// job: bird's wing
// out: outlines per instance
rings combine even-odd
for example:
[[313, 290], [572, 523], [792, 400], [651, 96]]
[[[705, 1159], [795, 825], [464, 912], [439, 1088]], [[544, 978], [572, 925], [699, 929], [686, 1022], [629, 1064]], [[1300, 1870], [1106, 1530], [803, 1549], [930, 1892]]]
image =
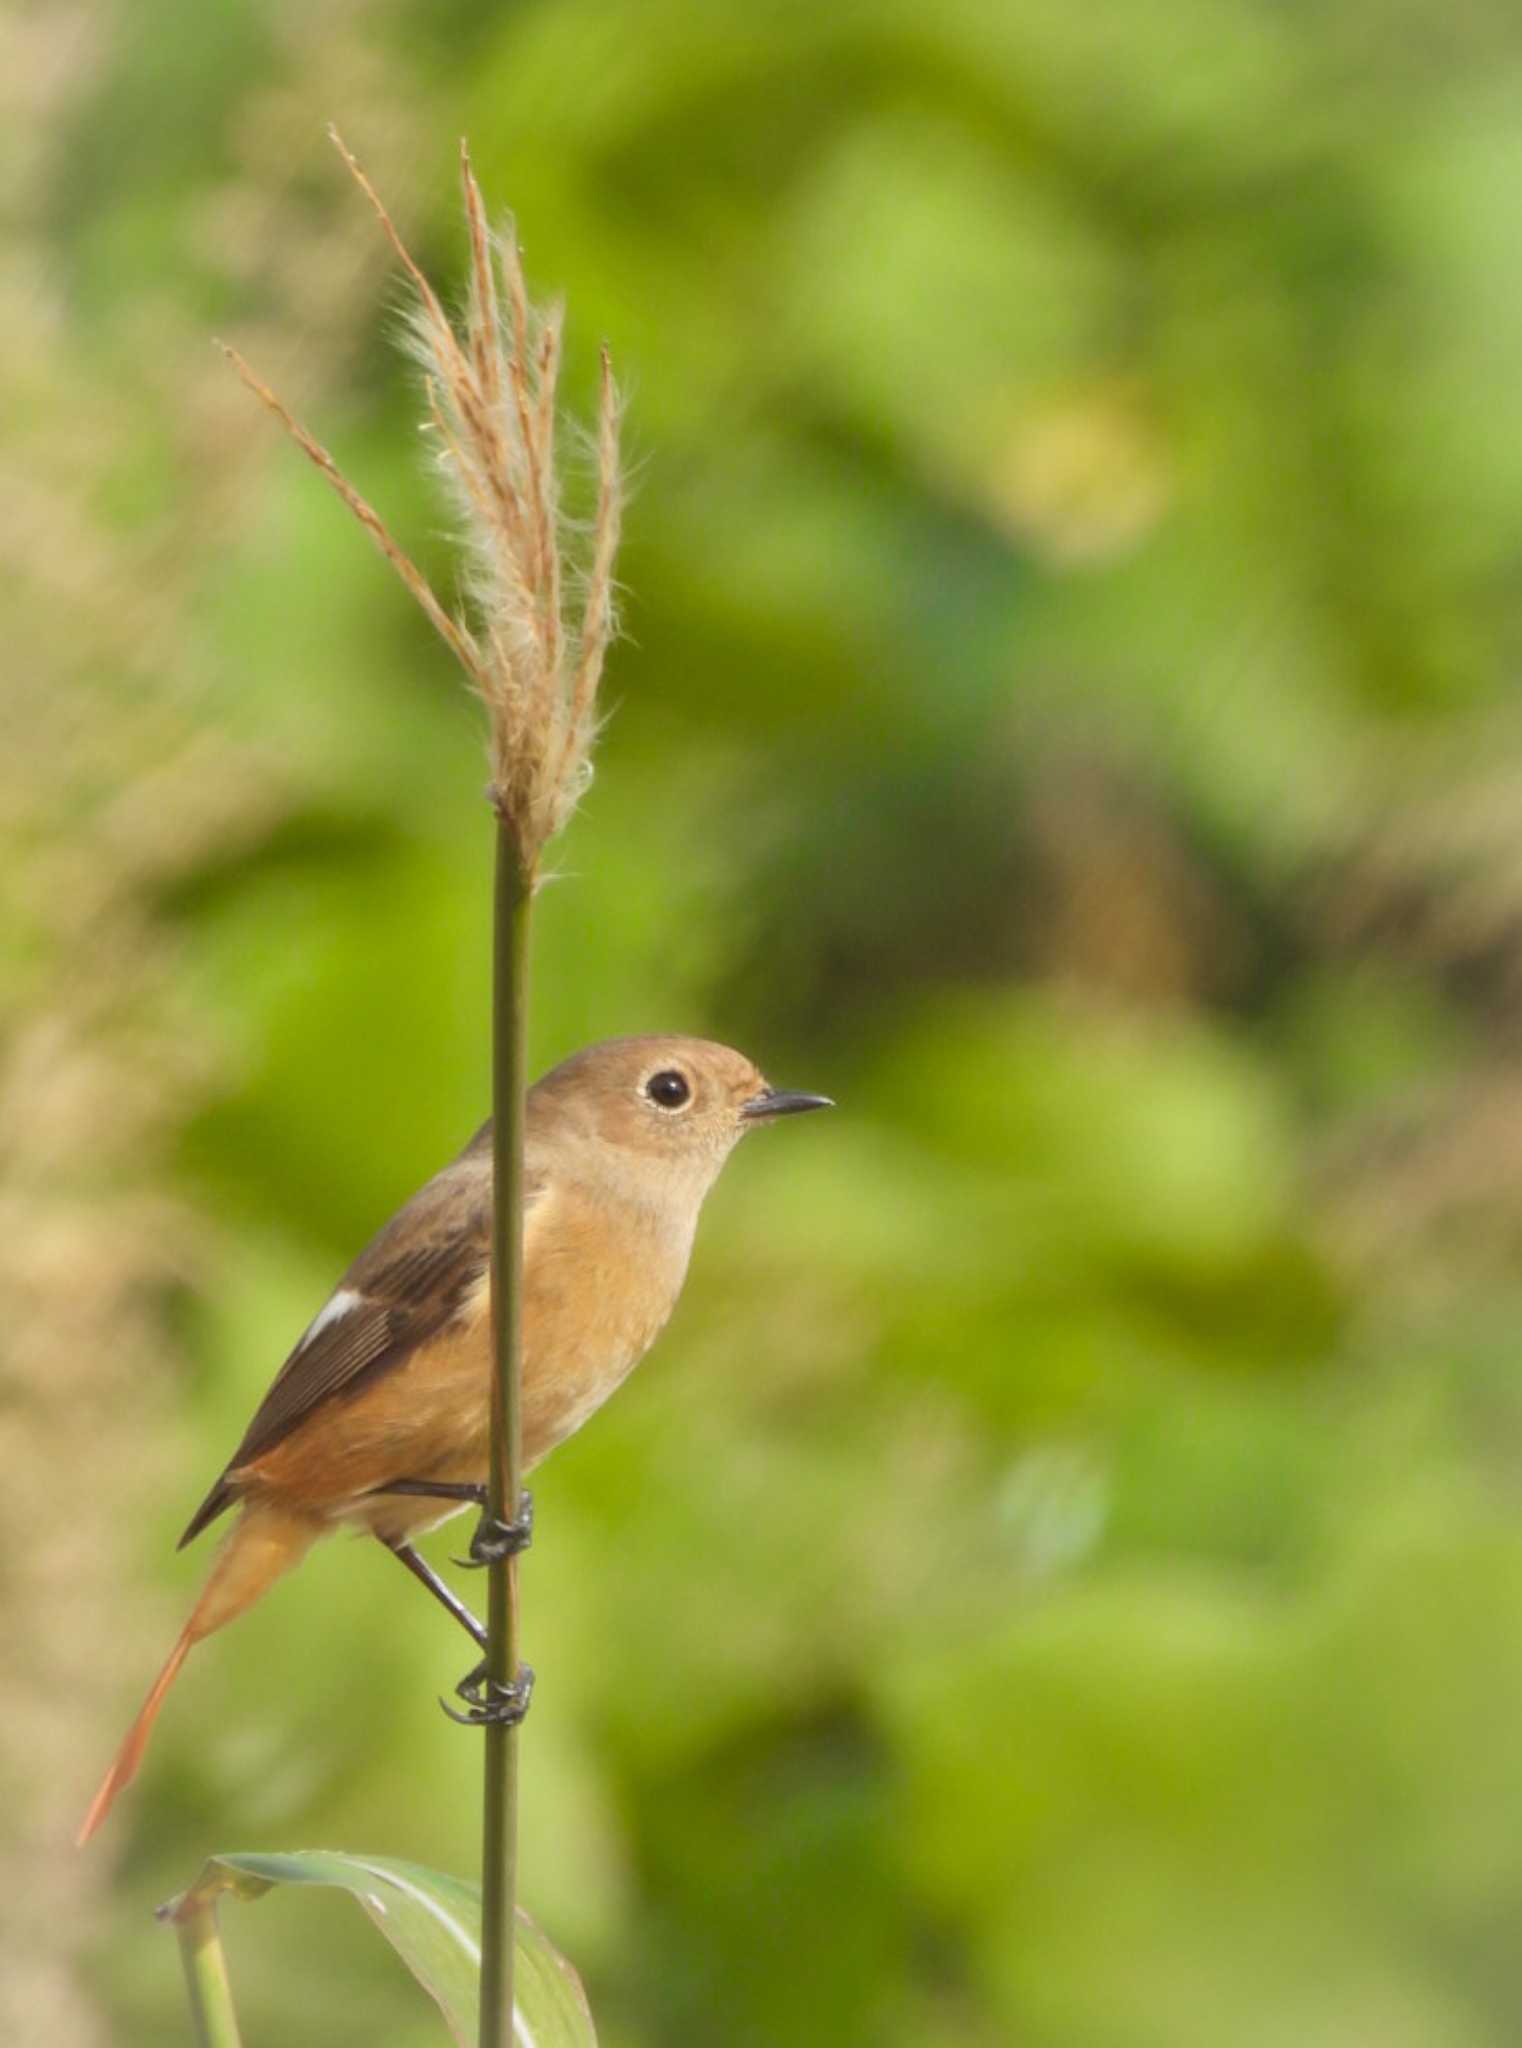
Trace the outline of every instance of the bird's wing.
[[[336, 1398], [348, 1398], [403, 1362], [449, 1322], [486, 1272], [490, 1257], [491, 1169], [472, 1148], [422, 1188], [359, 1255], [283, 1364], [233, 1455], [179, 1540], [182, 1548], [233, 1502], [239, 1489], [231, 1474], [271, 1450], [313, 1413]], [[545, 1177], [525, 1174], [525, 1215], [544, 1192]]]

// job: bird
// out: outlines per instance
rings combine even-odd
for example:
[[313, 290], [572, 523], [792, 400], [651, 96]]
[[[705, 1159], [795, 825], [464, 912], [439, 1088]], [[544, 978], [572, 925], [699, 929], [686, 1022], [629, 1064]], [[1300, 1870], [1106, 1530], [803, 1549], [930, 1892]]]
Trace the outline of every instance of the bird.
[[[359, 1253], [288, 1355], [238, 1445], [185, 1528], [181, 1549], [231, 1508], [239, 1512], [196, 1603], [91, 1803], [77, 1838], [81, 1845], [95, 1833], [140, 1765], [157, 1715], [192, 1646], [244, 1613], [323, 1536], [345, 1526], [377, 1537], [484, 1647], [483, 1627], [413, 1547], [412, 1538], [473, 1503], [483, 1510], [469, 1562], [491, 1563], [526, 1543], [532, 1507], [526, 1494], [513, 1520], [494, 1523], [485, 1512], [491, 1378], [492, 1123], [488, 1119], [451, 1162], [424, 1184]], [[525, 1095], [521, 1411], [523, 1470], [531, 1470], [590, 1417], [634, 1369], [665, 1325], [681, 1293], [702, 1203], [740, 1137], [760, 1124], [833, 1105], [828, 1097], [773, 1088], [745, 1054], [700, 1037], [652, 1035], [609, 1039], [577, 1052], [543, 1076]], [[479, 1703], [479, 1670], [459, 1690]]]

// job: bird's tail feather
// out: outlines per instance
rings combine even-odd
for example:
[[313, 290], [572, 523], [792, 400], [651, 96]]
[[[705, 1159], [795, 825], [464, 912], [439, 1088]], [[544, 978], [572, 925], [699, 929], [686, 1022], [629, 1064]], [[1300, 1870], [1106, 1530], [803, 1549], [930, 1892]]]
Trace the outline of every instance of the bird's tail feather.
[[75, 1840], [82, 1847], [103, 1823], [116, 1799], [137, 1773], [159, 1711], [193, 1644], [244, 1612], [280, 1575], [298, 1562], [323, 1526], [313, 1518], [262, 1505], [248, 1507], [230, 1535], [191, 1614], [98, 1789]]
[[180, 1635], [96, 1793], [76, 1838], [77, 1846], [83, 1846], [102, 1824], [119, 1794], [136, 1774], [160, 1708], [195, 1639], [188, 1625]]

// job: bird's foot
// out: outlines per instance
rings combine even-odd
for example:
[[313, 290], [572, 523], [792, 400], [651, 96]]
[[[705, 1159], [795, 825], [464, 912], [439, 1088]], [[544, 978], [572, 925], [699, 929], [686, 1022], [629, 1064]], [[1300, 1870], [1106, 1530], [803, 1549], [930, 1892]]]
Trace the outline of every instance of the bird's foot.
[[503, 1682], [490, 1675], [484, 1658], [455, 1686], [456, 1695], [466, 1702], [466, 1711], [460, 1712], [441, 1699], [440, 1705], [451, 1720], [467, 1726], [516, 1726], [526, 1717], [531, 1700], [535, 1675], [531, 1667], [520, 1663], [516, 1679]]
[[494, 1517], [485, 1506], [470, 1541], [468, 1558], [452, 1560], [463, 1568], [480, 1568], [499, 1563], [527, 1549], [532, 1541], [534, 1518], [532, 1494], [525, 1489], [520, 1495], [517, 1514], [510, 1521]]

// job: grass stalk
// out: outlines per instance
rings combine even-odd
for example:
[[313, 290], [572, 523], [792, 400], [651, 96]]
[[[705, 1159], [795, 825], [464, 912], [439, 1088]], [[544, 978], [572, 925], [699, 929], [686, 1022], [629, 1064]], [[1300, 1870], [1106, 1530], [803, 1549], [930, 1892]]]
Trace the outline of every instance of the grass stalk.
[[[240, 375], [368, 533], [435, 629], [486, 707], [496, 841], [493, 1030], [494, 1186], [492, 1284], [494, 1341], [488, 1510], [501, 1521], [514, 1517], [520, 1496], [523, 1168], [528, 942], [532, 896], [543, 850], [570, 818], [589, 777], [603, 659], [616, 629], [614, 568], [620, 529], [619, 402], [604, 349], [595, 435], [596, 503], [587, 533], [562, 514], [556, 444], [560, 314], [538, 310], [527, 295], [515, 232], [492, 232], [465, 147], [461, 151], [462, 196], [469, 241], [468, 303], [458, 330], [404, 243], [374, 186], [336, 132], [332, 138], [402, 262], [415, 294], [408, 344], [421, 369], [438, 468], [459, 516], [464, 547], [467, 617], [447, 611], [421, 571], [327, 451], [233, 349], [227, 351]], [[512, 2039], [517, 1861], [517, 1727], [485, 1725], [480, 2048], [507, 2048]], [[515, 1679], [520, 1664], [516, 1558], [489, 1567], [487, 1694]]]
[[[533, 883], [522, 864], [517, 834], [507, 819], [498, 816], [495, 855], [493, 1017], [494, 1200], [492, 1259], [493, 1366], [488, 1507], [500, 1521], [515, 1515], [521, 1488], [521, 1392], [524, 1136], [529, 939]], [[479, 2048], [509, 2048], [513, 2033], [519, 1727], [515, 1725], [485, 1727]], [[520, 1629], [516, 1556], [489, 1568], [487, 1672], [489, 1681], [505, 1685], [518, 1674]]]
[[173, 1914], [198, 2048], [241, 2048], [241, 2040], [222, 1943], [215, 1899], [190, 1896], [179, 1902]]

